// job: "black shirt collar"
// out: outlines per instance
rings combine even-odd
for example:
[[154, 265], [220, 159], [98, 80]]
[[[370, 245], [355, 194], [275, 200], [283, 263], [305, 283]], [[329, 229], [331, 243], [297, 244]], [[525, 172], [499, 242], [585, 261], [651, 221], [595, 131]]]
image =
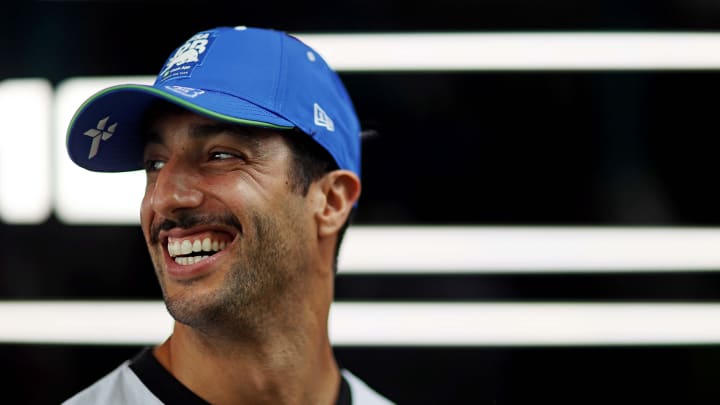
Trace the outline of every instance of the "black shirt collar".
[[[210, 404], [185, 386], [162, 366], [152, 353], [152, 347], [145, 348], [131, 360], [129, 367], [152, 393], [165, 404], [185, 404], [189, 405], [202, 404]], [[344, 376], [341, 373], [341, 381], [336, 405], [351, 405], [352, 401], [350, 387]]]

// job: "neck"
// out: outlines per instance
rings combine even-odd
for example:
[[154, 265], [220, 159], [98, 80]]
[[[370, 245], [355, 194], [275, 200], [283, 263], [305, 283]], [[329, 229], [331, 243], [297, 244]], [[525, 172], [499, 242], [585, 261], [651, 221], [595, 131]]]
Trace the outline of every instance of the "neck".
[[274, 328], [267, 330], [260, 337], [256, 334], [246, 334], [240, 339], [233, 339], [223, 335], [209, 334], [176, 322], [172, 337], [155, 349], [154, 354], [161, 364], [181, 382], [198, 395], [213, 404], [261, 403], [286, 404], [334, 404], [339, 390], [340, 375], [327, 334], [327, 323], [317, 319], [327, 319], [327, 315], [307, 313], [296, 315], [316, 320], [309, 329], [306, 322], [304, 328]]

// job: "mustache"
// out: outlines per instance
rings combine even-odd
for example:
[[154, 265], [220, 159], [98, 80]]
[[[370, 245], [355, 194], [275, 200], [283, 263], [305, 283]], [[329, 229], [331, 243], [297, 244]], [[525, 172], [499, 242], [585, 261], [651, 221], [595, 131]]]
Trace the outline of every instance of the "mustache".
[[170, 230], [175, 228], [186, 229], [197, 226], [206, 225], [221, 225], [230, 226], [242, 230], [242, 226], [235, 216], [229, 214], [217, 215], [197, 214], [189, 212], [183, 212], [175, 220], [166, 219], [157, 224], [151, 226], [150, 233], [150, 241], [154, 244], [160, 242], [159, 237], [159, 232]]

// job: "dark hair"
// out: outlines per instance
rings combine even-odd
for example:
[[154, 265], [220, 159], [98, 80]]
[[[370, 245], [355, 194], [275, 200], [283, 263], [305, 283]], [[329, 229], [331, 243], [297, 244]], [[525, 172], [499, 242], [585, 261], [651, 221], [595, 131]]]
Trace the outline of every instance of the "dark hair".
[[336, 162], [328, 152], [308, 135], [297, 128], [279, 132], [284, 136], [293, 155], [293, 163], [289, 175], [291, 182], [291, 188], [302, 195], [306, 195], [312, 182], [318, 179], [328, 172], [338, 169]]
[[[293, 190], [304, 196], [309, 190], [311, 183], [321, 178], [323, 175], [339, 168], [336, 162], [326, 149], [319, 144], [309, 135], [296, 128], [290, 130], [281, 132], [286, 140], [293, 155], [293, 165], [291, 166], [289, 176]], [[342, 240], [354, 214], [355, 208], [353, 207], [350, 215], [339, 231], [335, 249], [335, 256], [333, 266], [335, 273], [337, 273], [337, 260]]]

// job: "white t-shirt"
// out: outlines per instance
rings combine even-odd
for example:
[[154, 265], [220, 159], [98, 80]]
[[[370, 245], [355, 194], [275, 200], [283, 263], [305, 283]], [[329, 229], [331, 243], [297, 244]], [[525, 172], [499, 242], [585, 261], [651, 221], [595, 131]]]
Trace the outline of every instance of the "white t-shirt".
[[[112, 405], [187, 404], [206, 404], [208, 403], [191, 391], [171, 375], [154, 357], [148, 347], [135, 358], [127, 361], [95, 383], [62, 403], [62, 405], [91, 405], [104, 404]], [[338, 397], [337, 405], [389, 405], [395, 404], [373, 390], [362, 381], [347, 370], [341, 369], [342, 380]]]

